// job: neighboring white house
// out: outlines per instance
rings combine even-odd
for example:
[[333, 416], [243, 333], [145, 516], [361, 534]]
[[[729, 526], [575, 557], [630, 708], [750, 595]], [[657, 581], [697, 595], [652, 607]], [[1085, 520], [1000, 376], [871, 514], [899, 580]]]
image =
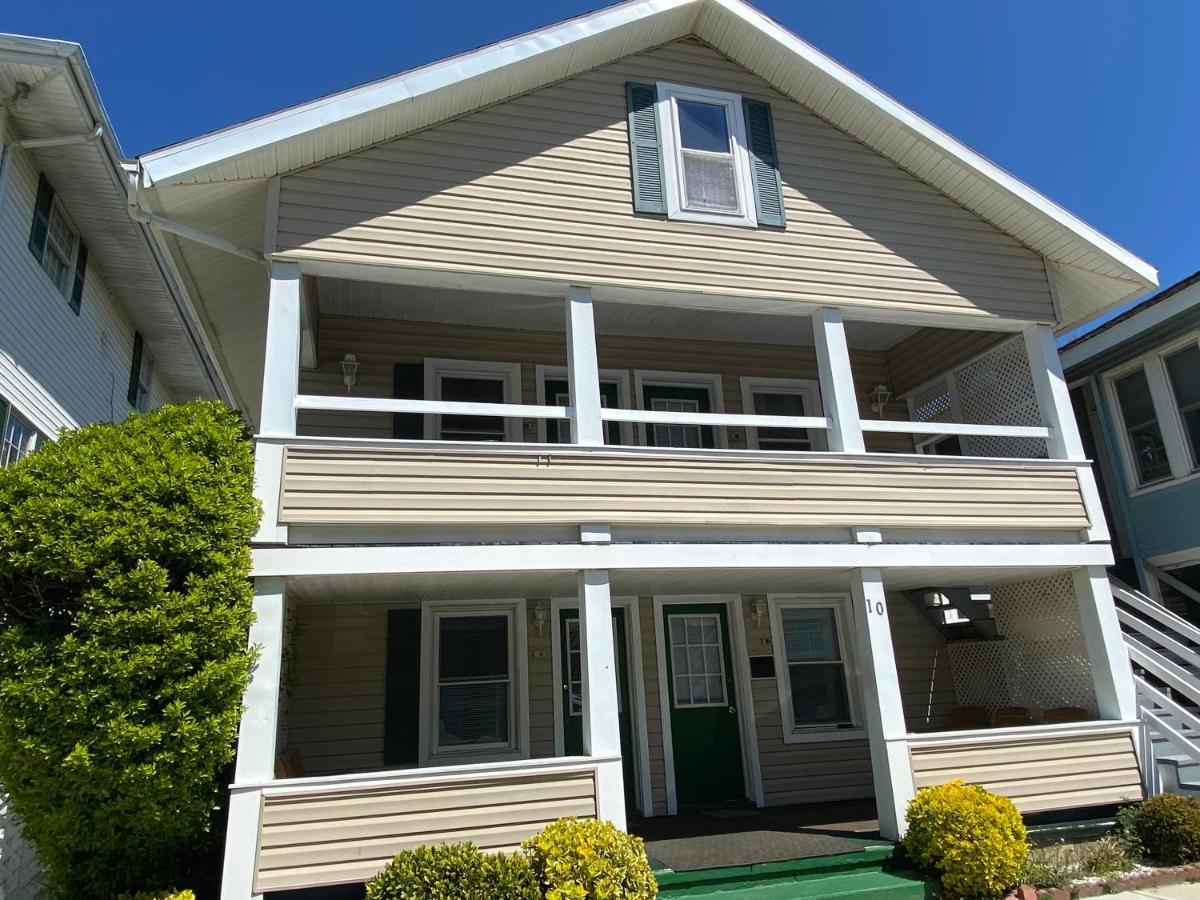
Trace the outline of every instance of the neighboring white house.
[[[99, 421], [120, 421], [132, 410], [147, 410], [166, 402], [228, 397], [191, 304], [152, 233], [128, 215], [122, 154], [78, 44], [0, 34], [0, 436], [0, 465], [10, 464], [65, 429]], [[29, 849], [18, 840], [5, 803], [0, 803], [0, 897], [16, 900], [33, 895], [37, 868]]]

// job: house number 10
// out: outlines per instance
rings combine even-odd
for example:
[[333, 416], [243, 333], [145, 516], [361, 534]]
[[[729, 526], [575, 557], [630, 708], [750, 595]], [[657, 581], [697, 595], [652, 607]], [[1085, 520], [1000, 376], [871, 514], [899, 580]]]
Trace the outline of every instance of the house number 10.
[[885, 611], [883, 601], [872, 601], [868, 600], [867, 602], [868, 612], [876, 615], [883, 616]]

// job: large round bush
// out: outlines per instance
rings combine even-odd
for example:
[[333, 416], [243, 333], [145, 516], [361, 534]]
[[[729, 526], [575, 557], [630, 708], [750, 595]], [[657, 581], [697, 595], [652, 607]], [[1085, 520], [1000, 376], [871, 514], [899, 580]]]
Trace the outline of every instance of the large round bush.
[[384, 869], [368, 882], [366, 893], [367, 900], [541, 900], [542, 895], [527, 859], [520, 855], [485, 854], [469, 843], [427, 847], [420, 847], [397, 854]]
[[646, 856], [643, 840], [618, 829], [610, 822], [591, 819], [564, 818], [550, 824], [537, 834], [523, 842], [522, 847], [528, 855], [535, 875], [549, 900], [583, 900], [587, 898], [604, 898], [608, 900], [653, 900], [657, 895], [657, 884]]
[[252, 494], [252, 457], [240, 418], [219, 403], [198, 402], [71, 431], [0, 472], [0, 779], [26, 835], [37, 848], [51, 894], [84, 899], [189, 883], [191, 863], [211, 849], [221, 772], [231, 758], [252, 659], [245, 638], [252, 617], [248, 543], [257, 525], [258, 508]]
[[1200, 799], [1170, 794], [1161, 794], [1149, 798], [1136, 808], [1132, 818], [1132, 828], [1134, 836], [1141, 849], [1154, 861], [1166, 865], [1182, 865], [1200, 862]]
[[946, 891], [955, 897], [996, 897], [1017, 883], [1027, 860], [1029, 850], [1025, 826], [1015, 805], [1007, 798], [992, 794], [981, 787], [957, 780], [939, 786], [922, 788], [910, 803], [907, 812], [908, 829], [902, 843], [907, 856], [922, 868], [938, 875]]

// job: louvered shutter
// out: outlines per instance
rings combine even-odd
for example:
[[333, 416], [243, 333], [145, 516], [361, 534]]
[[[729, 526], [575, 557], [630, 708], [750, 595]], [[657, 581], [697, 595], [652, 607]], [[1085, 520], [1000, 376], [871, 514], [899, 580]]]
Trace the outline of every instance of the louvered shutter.
[[626, 87], [631, 166], [634, 206], [636, 212], [665, 214], [667, 210], [665, 196], [662, 151], [656, 111], [657, 85], [628, 82]]
[[72, 310], [78, 315], [80, 311], [85, 280], [88, 252], [86, 245], [83, 241], [79, 239], [76, 257], [72, 289], [69, 302]]
[[130, 375], [128, 384], [127, 397], [128, 403], [136, 409], [137, 406], [139, 383], [143, 352], [143, 339], [139, 332], [135, 332]]
[[786, 220], [770, 103], [743, 98], [743, 106], [758, 224], [785, 228]]
[[54, 197], [54, 190], [43, 174], [39, 174], [37, 194], [34, 213], [29, 240], [29, 248], [39, 262], [43, 259], [46, 248], [51, 210]]

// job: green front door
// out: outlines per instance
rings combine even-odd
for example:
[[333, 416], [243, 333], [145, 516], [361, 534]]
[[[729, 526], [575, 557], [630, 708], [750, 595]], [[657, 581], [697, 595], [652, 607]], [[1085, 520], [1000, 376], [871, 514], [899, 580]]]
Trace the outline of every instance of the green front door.
[[679, 806], [745, 799], [739, 721], [726, 605], [714, 603], [668, 604], [663, 607], [663, 625], [666, 638], [665, 659], [669, 697], [676, 797]]
[[[547, 379], [545, 383], [545, 397], [548, 405], [570, 406], [570, 401], [568, 381], [559, 379]], [[565, 420], [546, 420], [547, 443], [570, 443], [570, 424]], [[601, 407], [616, 409], [621, 408], [619, 385], [614, 381], [600, 380]], [[620, 423], [616, 422], [605, 423], [605, 444], [616, 445], [621, 444], [620, 433]]]
[[[712, 411], [712, 398], [708, 388], [646, 384], [642, 389], [643, 406], [647, 410], [667, 412], [708, 413]], [[679, 424], [647, 424], [646, 429], [646, 440], [648, 445], [662, 447], [712, 448], [716, 446], [714, 429], [710, 426]]]
[[[583, 755], [582, 726], [582, 664], [578, 610], [564, 608], [560, 613], [560, 643], [562, 710], [565, 756]], [[631, 806], [635, 800], [634, 761], [630, 723], [630, 684], [628, 672], [628, 653], [625, 608], [613, 608], [612, 615], [614, 648], [617, 660], [618, 683], [618, 716], [626, 800]]]

